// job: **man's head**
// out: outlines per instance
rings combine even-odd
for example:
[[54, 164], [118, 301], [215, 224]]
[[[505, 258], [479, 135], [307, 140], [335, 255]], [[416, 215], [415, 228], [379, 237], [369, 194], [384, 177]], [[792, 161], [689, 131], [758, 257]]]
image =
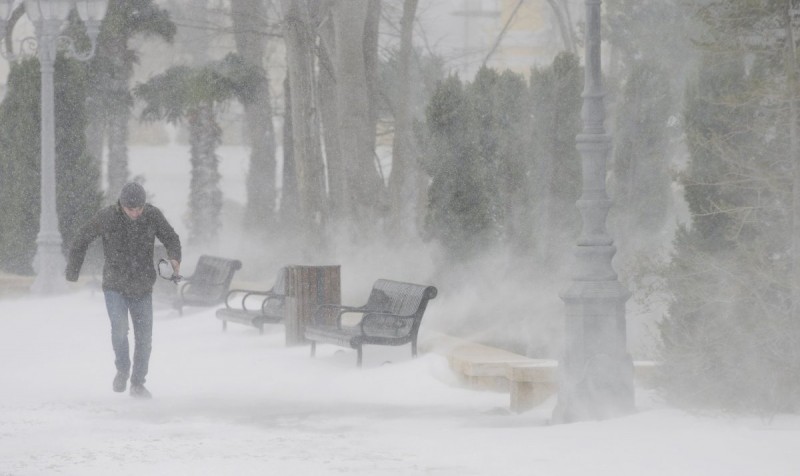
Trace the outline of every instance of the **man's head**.
[[146, 194], [144, 189], [139, 183], [131, 182], [125, 185], [122, 189], [119, 198], [119, 203], [128, 217], [135, 220], [141, 215], [146, 199]]

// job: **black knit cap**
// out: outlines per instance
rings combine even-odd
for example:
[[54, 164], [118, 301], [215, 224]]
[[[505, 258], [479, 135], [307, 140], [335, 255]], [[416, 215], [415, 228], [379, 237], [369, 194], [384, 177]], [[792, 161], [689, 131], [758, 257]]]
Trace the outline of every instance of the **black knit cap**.
[[127, 208], [137, 208], [145, 206], [146, 196], [144, 188], [138, 183], [134, 182], [130, 182], [123, 187], [120, 194], [119, 201], [120, 205]]

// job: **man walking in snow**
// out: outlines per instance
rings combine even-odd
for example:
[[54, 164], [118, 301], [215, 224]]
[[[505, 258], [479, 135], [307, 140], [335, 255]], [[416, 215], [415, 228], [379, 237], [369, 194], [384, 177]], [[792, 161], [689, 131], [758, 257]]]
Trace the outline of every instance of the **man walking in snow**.
[[[175, 276], [179, 275], [181, 256], [181, 246], [179, 237], [158, 208], [146, 203], [146, 192], [140, 184], [133, 182], [125, 185], [120, 194], [118, 202], [101, 210], [79, 230], [72, 244], [66, 269], [66, 280], [77, 281], [89, 244], [98, 237], [102, 237], [104, 260], [102, 288], [111, 325], [112, 344], [115, 354], [116, 375], [113, 381], [113, 391], [124, 392], [130, 376], [130, 395], [139, 398], [151, 398], [151, 393], [144, 387], [152, 345], [152, 326], [153, 322], [152, 289], [157, 278], [153, 263], [154, 241], [156, 237], [164, 245]], [[128, 332], [128, 313], [133, 324], [135, 342], [132, 367], [129, 353]]]

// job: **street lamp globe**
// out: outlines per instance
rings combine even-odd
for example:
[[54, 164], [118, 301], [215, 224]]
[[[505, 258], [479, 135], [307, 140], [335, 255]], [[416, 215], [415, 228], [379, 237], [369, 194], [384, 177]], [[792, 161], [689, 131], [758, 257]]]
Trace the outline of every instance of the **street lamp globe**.
[[62, 22], [67, 19], [74, 3], [70, 0], [25, 0], [24, 2], [26, 13], [32, 22], [36, 23], [42, 20], [47, 21], [57, 21]]
[[108, 0], [76, 0], [75, 6], [81, 19], [86, 24], [87, 32], [93, 44], [99, 32], [101, 22], [105, 16], [108, 2]]
[[77, 0], [75, 3], [78, 13], [83, 22], [87, 22], [91, 21], [98, 22], [102, 21], [105, 15], [107, 7], [107, 0]]

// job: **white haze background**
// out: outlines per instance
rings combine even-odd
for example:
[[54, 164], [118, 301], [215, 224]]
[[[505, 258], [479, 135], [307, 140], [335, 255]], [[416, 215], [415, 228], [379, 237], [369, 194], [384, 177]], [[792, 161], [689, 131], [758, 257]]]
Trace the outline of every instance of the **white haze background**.
[[[364, 369], [354, 367], [355, 352], [321, 345], [317, 359], [310, 359], [307, 347], [284, 347], [282, 326], [273, 326], [261, 337], [256, 330], [232, 324], [224, 335], [212, 309], [190, 309], [183, 318], [168, 308], [156, 306], [153, 349], [148, 385], [156, 398], [144, 402], [110, 391], [114, 370], [108, 323], [102, 296], [84, 281], [67, 295], [43, 298], [23, 297], [0, 299], [0, 476], [45, 475], [296, 475], [534, 475], [795, 476], [800, 474], [800, 417], [786, 415], [768, 418], [689, 414], [666, 406], [651, 391], [637, 389], [638, 414], [613, 420], [550, 426], [548, 422], [555, 398], [522, 415], [508, 413], [508, 394], [468, 390], [459, 386], [444, 357], [431, 352], [411, 361], [408, 348], [366, 348]], [[550, 315], [545, 327], [561, 326], [558, 285], [521, 291], [517, 284], [497, 283], [495, 289], [507, 289], [509, 311], [495, 302], [487, 306], [478, 285], [455, 292], [440, 286], [440, 297], [432, 301], [421, 330], [421, 341], [429, 339], [435, 328], [456, 323], [465, 312], [486, 312], [488, 328], [494, 317], [521, 309]], [[152, 200], [186, 237], [183, 221], [189, 180], [187, 147], [134, 147], [131, 151], [132, 175], [141, 175]], [[379, 277], [426, 281], [432, 277], [434, 253], [425, 250], [393, 260], [377, 246], [342, 261], [343, 302], [362, 305], [372, 281]], [[245, 148], [220, 148], [227, 221], [244, 202]], [[245, 260], [242, 277], [268, 285], [278, 266], [294, 259], [265, 243], [262, 261], [276, 264], [260, 279]], [[202, 251], [187, 247], [186, 272]], [[226, 244], [234, 250], [247, 248], [228, 235]], [[629, 311], [629, 322], [641, 316]]]

